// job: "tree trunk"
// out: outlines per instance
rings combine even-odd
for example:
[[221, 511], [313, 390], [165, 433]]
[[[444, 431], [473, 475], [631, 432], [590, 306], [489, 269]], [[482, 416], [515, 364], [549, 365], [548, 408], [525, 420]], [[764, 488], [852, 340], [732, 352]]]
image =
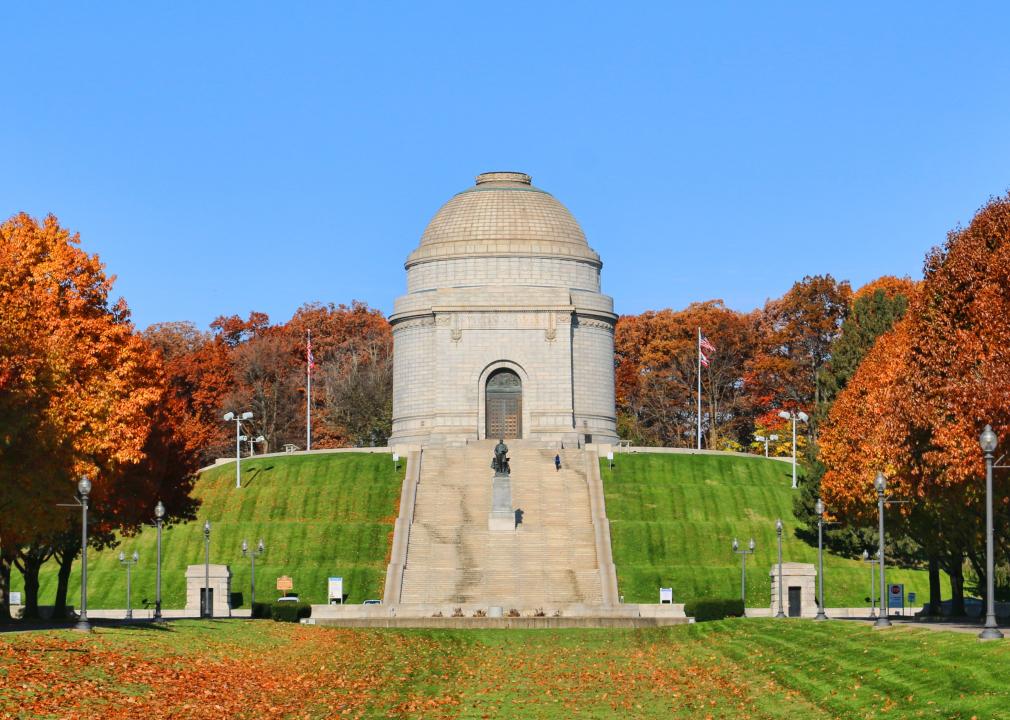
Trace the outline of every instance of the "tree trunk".
[[11, 623], [9, 595], [11, 568], [14, 559], [5, 551], [0, 553], [0, 625]]
[[951, 616], [960, 617], [965, 616], [963, 564], [963, 558], [960, 554], [956, 554], [950, 557], [950, 566], [948, 572], [951, 583], [952, 593]]
[[927, 616], [938, 616], [942, 615], [942, 600], [940, 578], [940, 565], [938, 556], [935, 553], [931, 553], [928, 558], [929, 598], [929, 602], [924, 608], [924, 614]]
[[30, 550], [23, 555], [19, 568], [22, 573], [24, 581], [24, 600], [23, 619], [39, 619], [38, 603], [39, 583], [39, 573], [42, 563], [38, 554]]
[[52, 555], [52, 546], [34, 543], [22, 550], [15, 559], [14, 564], [21, 572], [24, 580], [24, 606], [22, 618], [27, 619], [39, 619], [39, 589], [40, 585], [39, 578], [41, 567]]
[[79, 539], [75, 540], [68, 540], [56, 551], [55, 556], [59, 567], [57, 579], [58, 579], [56, 593], [54, 601], [54, 609], [53, 618], [67, 618], [67, 600], [71, 570], [79, 548]]

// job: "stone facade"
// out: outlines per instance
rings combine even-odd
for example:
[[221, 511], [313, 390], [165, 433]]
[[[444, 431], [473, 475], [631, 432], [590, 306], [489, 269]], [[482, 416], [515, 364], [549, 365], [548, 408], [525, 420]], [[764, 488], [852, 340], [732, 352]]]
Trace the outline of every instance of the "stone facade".
[[[601, 259], [588, 245], [581, 228], [566, 208], [551, 195], [531, 185], [529, 176], [518, 173], [488, 173], [478, 176], [476, 186], [454, 196], [435, 215], [406, 264], [408, 293], [397, 299], [391, 319], [394, 339], [393, 433], [390, 442], [395, 445], [460, 444], [500, 432], [513, 437], [554, 441], [611, 443], [616, 441], [613, 353], [614, 312], [612, 299], [600, 293]], [[491, 375], [504, 370], [516, 374], [521, 385], [520, 399], [499, 405], [493, 396], [489, 410], [487, 384]]]

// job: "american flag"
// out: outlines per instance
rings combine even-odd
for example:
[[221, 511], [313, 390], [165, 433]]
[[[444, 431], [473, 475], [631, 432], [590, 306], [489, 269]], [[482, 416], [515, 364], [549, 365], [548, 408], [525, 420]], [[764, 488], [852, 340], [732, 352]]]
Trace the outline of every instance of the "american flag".
[[708, 367], [710, 363], [710, 359], [705, 353], [706, 351], [710, 353], [715, 352], [715, 346], [703, 335], [699, 333], [699, 359], [702, 365]]
[[311, 337], [309, 334], [307, 341], [307, 347], [306, 354], [309, 371], [314, 370], [315, 364], [314, 358], [312, 350]]

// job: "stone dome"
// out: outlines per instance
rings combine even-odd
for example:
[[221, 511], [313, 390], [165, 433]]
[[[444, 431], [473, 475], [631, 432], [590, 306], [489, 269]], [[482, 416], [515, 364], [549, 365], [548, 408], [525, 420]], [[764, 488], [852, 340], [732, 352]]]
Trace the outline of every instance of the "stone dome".
[[550, 194], [532, 185], [530, 175], [516, 172], [489, 172], [477, 175], [475, 186], [458, 193], [442, 206], [429, 223], [421, 238], [420, 246], [408, 257], [406, 267], [428, 261], [460, 257], [488, 256], [511, 257], [561, 257], [601, 265], [599, 256], [589, 246], [581, 227], [565, 206]]

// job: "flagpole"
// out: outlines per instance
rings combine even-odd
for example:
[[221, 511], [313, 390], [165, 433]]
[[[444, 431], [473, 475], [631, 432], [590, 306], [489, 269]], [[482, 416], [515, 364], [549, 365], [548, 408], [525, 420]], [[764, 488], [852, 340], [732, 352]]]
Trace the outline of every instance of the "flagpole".
[[701, 418], [701, 363], [701, 330], [698, 326], [697, 345], [697, 351], [698, 355], [697, 362], [697, 449], [701, 450], [702, 439]]
[[307, 330], [307, 352], [306, 356], [307, 378], [306, 411], [307, 434], [306, 437], [306, 449], [311, 451], [311, 394], [312, 390], [311, 379], [312, 369], [311, 346], [311, 330]]

